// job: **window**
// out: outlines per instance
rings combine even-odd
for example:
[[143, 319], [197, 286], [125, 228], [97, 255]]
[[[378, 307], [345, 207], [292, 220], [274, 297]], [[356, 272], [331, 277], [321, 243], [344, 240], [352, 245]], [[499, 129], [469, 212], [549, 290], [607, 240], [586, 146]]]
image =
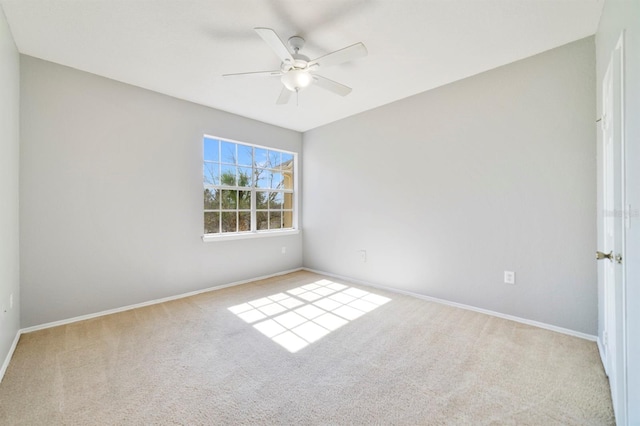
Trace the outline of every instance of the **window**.
[[295, 229], [296, 221], [294, 204], [295, 190], [294, 178], [296, 158], [295, 153], [206, 136], [203, 143], [204, 153], [203, 175], [204, 191], [204, 235], [212, 235], [253, 234]]

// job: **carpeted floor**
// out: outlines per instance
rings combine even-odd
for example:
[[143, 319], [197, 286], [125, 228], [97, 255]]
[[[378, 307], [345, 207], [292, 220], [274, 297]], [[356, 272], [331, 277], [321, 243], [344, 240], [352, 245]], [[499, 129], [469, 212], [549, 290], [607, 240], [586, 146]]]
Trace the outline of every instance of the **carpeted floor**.
[[614, 424], [608, 384], [595, 343], [510, 321], [324, 277], [306, 271], [23, 335], [0, 387], [0, 425], [178, 424], [199, 425], [240, 424], [369, 424], [438, 425], [442, 424], [593, 425]]

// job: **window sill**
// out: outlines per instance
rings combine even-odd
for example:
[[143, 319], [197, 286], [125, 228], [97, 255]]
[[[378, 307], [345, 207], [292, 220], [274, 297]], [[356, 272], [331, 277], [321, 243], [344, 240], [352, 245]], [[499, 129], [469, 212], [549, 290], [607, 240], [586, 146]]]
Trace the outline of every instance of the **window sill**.
[[285, 236], [296, 235], [300, 233], [300, 229], [289, 229], [287, 230], [279, 231], [257, 232], [234, 233], [216, 234], [206, 234], [202, 235], [203, 242], [225, 241], [234, 240], [248, 239], [268, 237], [272, 237]]

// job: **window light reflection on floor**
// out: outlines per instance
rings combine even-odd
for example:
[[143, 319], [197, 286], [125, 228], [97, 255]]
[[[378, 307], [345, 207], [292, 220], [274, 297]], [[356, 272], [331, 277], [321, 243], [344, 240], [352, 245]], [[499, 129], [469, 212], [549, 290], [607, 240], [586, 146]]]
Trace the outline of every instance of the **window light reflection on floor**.
[[324, 279], [313, 283], [294, 288], [283, 293], [279, 293], [228, 308], [232, 312], [266, 336], [282, 346], [290, 352], [294, 353], [314, 342], [351, 321], [390, 301], [392, 299]]

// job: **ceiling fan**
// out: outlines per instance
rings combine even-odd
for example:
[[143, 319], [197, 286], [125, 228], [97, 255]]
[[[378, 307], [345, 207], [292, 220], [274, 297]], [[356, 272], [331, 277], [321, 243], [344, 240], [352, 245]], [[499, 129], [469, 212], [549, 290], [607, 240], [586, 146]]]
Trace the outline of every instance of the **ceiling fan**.
[[366, 56], [368, 52], [364, 44], [360, 42], [311, 60], [306, 56], [299, 53], [306, 41], [300, 36], [292, 36], [287, 40], [293, 54], [272, 28], [253, 28], [276, 54], [281, 61], [280, 69], [271, 71], [264, 71], [227, 74], [222, 75], [227, 78], [246, 77], [281, 77], [283, 88], [275, 104], [282, 105], [288, 103], [292, 94], [300, 91], [312, 84], [341, 96], [345, 96], [352, 92], [351, 88], [314, 73], [320, 68], [340, 64], [358, 58]]

